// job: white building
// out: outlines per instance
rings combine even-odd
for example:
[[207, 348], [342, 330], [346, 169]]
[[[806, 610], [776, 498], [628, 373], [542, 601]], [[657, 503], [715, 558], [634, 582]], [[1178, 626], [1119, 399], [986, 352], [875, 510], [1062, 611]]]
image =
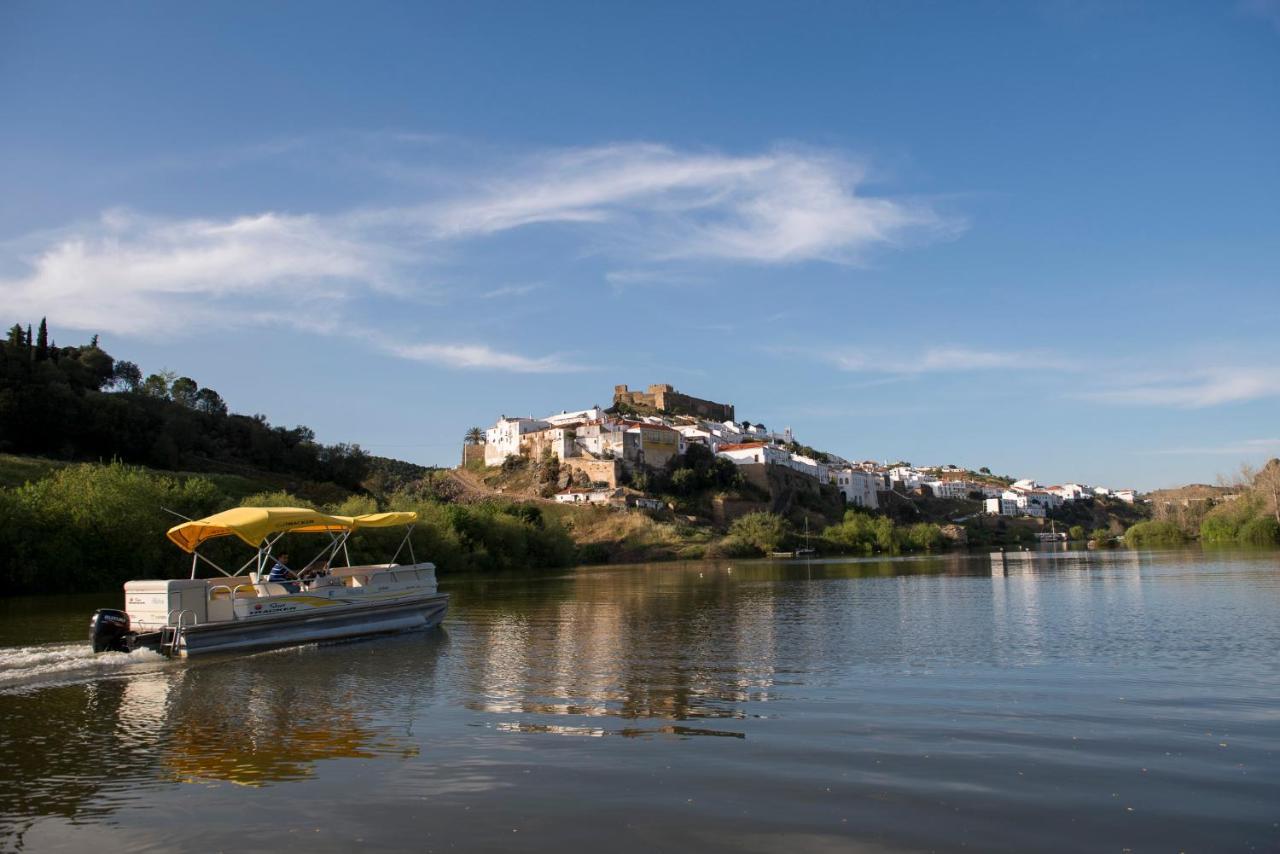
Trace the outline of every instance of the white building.
[[924, 472], [913, 467], [907, 466], [898, 466], [888, 470], [890, 479], [900, 484], [905, 491], [909, 491], [920, 488], [927, 478]]
[[990, 515], [1013, 516], [1021, 515], [1019, 509], [1017, 498], [994, 497], [985, 499], [984, 504], [985, 512]]
[[1089, 494], [1087, 488], [1078, 484], [1070, 483], [1068, 484], [1051, 486], [1046, 488], [1046, 491], [1058, 496], [1064, 501], [1074, 501], [1083, 498]]
[[576, 411], [563, 411], [559, 414], [547, 416], [542, 420], [551, 425], [558, 426], [575, 423], [596, 421], [602, 419], [606, 413], [598, 407]]
[[717, 456], [728, 458], [737, 465], [764, 463], [788, 465], [790, 461], [790, 453], [782, 448], [762, 442], [746, 442], [748, 443], [728, 444], [724, 445], [718, 450]]
[[547, 428], [551, 425], [547, 421], [530, 418], [509, 418], [504, 415], [490, 428], [485, 433], [485, 466], [500, 466], [508, 456], [520, 455], [521, 439], [525, 434]]
[[1135, 490], [1129, 489], [1122, 489], [1118, 490], [1115, 490], [1113, 494], [1115, 498], [1127, 503], [1133, 504], [1136, 499], [1136, 494]]
[[849, 505], [872, 509], [878, 508], [878, 491], [883, 488], [883, 479], [879, 474], [858, 468], [847, 467], [830, 470], [828, 475], [830, 483], [834, 484], [841, 492]]
[[924, 485], [928, 487], [936, 498], [959, 499], [966, 499], [970, 492], [979, 490], [978, 485], [962, 480], [950, 480], [948, 481], [927, 481]]
[[556, 494], [554, 499], [559, 503], [586, 504], [594, 504], [607, 505], [614, 494], [613, 489], [570, 488]]
[[992, 515], [1045, 517], [1049, 508], [1048, 494], [1038, 491], [1009, 489], [997, 498], [989, 498], [984, 501], [985, 512]]
[[788, 465], [796, 471], [816, 479], [823, 483], [829, 482], [828, 469], [826, 465], [812, 458], [797, 454], [789, 454]]

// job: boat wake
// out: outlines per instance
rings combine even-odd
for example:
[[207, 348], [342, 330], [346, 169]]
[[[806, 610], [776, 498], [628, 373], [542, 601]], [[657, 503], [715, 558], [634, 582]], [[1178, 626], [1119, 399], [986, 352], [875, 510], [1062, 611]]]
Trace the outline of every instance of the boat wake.
[[0, 648], [0, 693], [10, 693], [38, 688], [75, 683], [153, 670], [166, 664], [168, 660], [152, 650], [140, 649], [130, 653], [94, 653], [87, 643], [54, 643], [35, 646]]

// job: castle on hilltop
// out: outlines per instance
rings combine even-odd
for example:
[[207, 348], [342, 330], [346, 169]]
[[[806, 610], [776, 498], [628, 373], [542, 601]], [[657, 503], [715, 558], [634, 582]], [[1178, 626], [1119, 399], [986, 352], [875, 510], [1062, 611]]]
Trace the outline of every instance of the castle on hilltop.
[[733, 404], [723, 404], [690, 396], [677, 391], [669, 384], [651, 384], [645, 392], [629, 390], [627, 384], [615, 385], [613, 402], [615, 407], [621, 404], [640, 411], [651, 410], [655, 412], [674, 415], [691, 415], [719, 422], [733, 421], [736, 417]]

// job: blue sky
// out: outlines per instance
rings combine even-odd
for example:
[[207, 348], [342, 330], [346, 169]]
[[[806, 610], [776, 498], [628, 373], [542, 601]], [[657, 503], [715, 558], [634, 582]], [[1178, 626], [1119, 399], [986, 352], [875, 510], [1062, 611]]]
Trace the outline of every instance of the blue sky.
[[374, 452], [425, 463], [453, 464], [464, 429], [497, 417], [608, 403], [613, 384], [667, 382], [849, 457], [977, 465], [1020, 476], [1147, 488], [1215, 477], [1280, 450], [1280, 2], [527, 4], [65, 4], [10, 2], [0, 5], [0, 290], [6, 323], [46, 316], [63, 344], [100, 332], [106, 348], [150, 371], [169, 368], [219, 390], [235, 410], [314, 427], [323, 441], [357, 441]]

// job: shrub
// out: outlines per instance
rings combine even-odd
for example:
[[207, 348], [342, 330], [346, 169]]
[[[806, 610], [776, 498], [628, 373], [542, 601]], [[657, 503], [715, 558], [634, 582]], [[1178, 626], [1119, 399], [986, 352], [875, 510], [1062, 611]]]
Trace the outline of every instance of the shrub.
[[1132, 526], [1125, 532], [1125, 542], [1127, 546], [1139, 548], [1182, 545], [1187, 541], [1187, 537], [1179, 527], [1172, 522], [1164, 521], [1143, 521]]
[[1241, 526], [1238, 533], [1237, 539], [1241, 544], [1256, 546], [1271, 546], [1280, 544], [1280, 523], [1272, 516], [1262, 516], [1253, 519]]
[[108, 587], [139, 576], [178, 577], [189, 571], [189, 560], [166, 540], [162, 533], [181, 520], [165, 510], [194, 518], [216, 512], [227, 500], [208, 479], [196, 477], [181, 479], [155, 474], [140, 468], [114, 463], [70, 465], [39, 481], [0, 493], [0, 553], [5, 554], [5, 581], [13, 591], [66, 592]]
[[788, 533], [788, 524], [784, 518], [776, 514], [765, 512], [757, 512], [745, 515], [735, 520], [730, 527], [730, 535], [760, 552], [765, 553], [775, 550], [781, 545]]
[[1218, 545], [1235, 544], [1240, 533], [1240, 525], [1237, 520], [1225, 515], [1210, 515], [1203, 520], [1200, 527], [1200, 535], [1203, 543], [1211, 545]]
[[910, 526], [905, 532], [904, 547], [910, 549], [931, 551], [942, 546], [944, 539], [939, 525], [928, 523], [918, 523]]
[[1080, 525], [1074, 525], [1069, 528], [1068, 533], [1070, 540], [1075, 541], [1081, 541], [1085, 540], [1085, 533], [1084, 528]]

